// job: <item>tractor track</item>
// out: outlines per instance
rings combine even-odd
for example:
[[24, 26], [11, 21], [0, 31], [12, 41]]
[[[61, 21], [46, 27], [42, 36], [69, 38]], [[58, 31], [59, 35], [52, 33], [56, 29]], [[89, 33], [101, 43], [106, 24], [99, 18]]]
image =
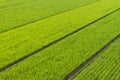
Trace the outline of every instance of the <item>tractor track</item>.
[[64, 80], [71, 80], [77, 76], [77, 75], [81, 73], [79, 72], [83, 72], [81, 71], [83, 70], [88, 66], [98, 57], [100, 56], [98, 55], [100, 55], [106, 51], [109, 47], [112, 47], [110, 46], [116, 42], [116, 41], [120, 39], [120, 34], [118, 35], [113, 39], [105, 45], [103, 46], [105, 47], [103, 47], [93, 55], [84, 62], [81, 64], [69, 74], [66, 76]]

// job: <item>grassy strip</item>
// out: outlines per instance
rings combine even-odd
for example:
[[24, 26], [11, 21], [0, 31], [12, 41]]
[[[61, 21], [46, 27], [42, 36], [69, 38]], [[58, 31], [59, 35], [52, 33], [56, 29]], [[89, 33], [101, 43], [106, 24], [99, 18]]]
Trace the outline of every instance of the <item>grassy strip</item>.
[[31, 0], [31, 1], [29, 0], [27, 1], [25, 2], [27, 3], [19, 4], [20, 5], [15, 4], [14, 6], [10, 6], [6, 8], [0, 9], [0, 32], [4, 32], [10, 29], [16, 28], [30, 23], [46, 18], [56, 14], [61, 13], [65, 11], [73, 9], [81, 6], [92, 2], [96, 1], [98, 0], [73, 0], [75, 1], [71, 0], [46, 0], [48, 1], [44, 0], [34, 0], [36, 1]]
[[72, 80], [119, 80], [120, 78], [120, 73], [119, 75], [120, 71], [120, 61], [119, 63], [120, 59], [119, 55], [120, 51], [120, 40], [118, 41], [117, 41], [106, 51], [102, 54], [92, 63], [86, 68], [75, 78]]
[[[105, 5], [109, 3], [105, 1], [102, 1], [102, 2], [94, 4], [81, 8], [76, 9], [72, 11], [59, 15], [46, 19], [42, 21], [37, 22], [33, 24], [28, 25], [18, 29], [14, 30], [11, 31], [0, 35], [0, 44], [1, 42], [0, 49], [0, 68], [1, 68], [19, 59], [20, 58], [30, 54], [41, 48], [46, 45], [58, 39], [75, 30], [78, 29], [87, 24], [110, 12], [114, 9], [116, 8], [116, 4], [113, 3], [112, 9], [111, 6], [105, 6], [104, 7], [103, 2]], [[81, 15], [83, 16], [78, 16]], [[92, 16], [89, 16], [90, 15]]]
[[41, 80], [63, 80], [66, 75], [72, 71], [83, 62], [96, 52], [102, 47], [110, 41], [117, 35], [119, 34], [120, 30], [119, 31], [120, 25], [120, 20], [119, 22], [120, 17], [117, 16], [120, 16], [120, 12], [116, 12], [116, 13], [94, 24], [75, 34], [70, 36], [57, 44], [50, 47], [36, 55], [32, 56], [26, 60], [12, 67], [12, 68], [0, 73], [1, 76], [0, 77], [1, 80], [6, 80], [4, 79], [12, 80], [16, 79], [17, 80], [23, 80], [24, 78], [28, 80], [40, 79]]

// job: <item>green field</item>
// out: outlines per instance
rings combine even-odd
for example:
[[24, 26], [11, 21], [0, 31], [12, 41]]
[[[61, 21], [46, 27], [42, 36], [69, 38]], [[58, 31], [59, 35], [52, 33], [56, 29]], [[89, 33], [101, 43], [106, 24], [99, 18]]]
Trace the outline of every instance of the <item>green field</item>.
[[[6, 1], [0, 5], [0, 33], [3, 32], [7, 31], [11, 29], [14, 29], [18, 27], [24, 26], [24, 25], [32, 23], [37, 21], [40, 20], [47, 18], [54, 15], [59, 14], [66, 11], [77, 8], [84, 5], [90, 4], [91, 2], [95, 2], [100, 0], [74, 0], [74, 2], [71, 0], [46, 0], [48, 1], [44, 0], [25, 0], [27, 1], [23, 0], [12, 0], [10, 1]], [[2, 5], [5, 4], [7, 5]], [[66, 5], [67, 4], [69, 5]]]
[[92, 63], [85, 69], [74, 79], [72, 80], [82, 80], [84, 78], [86, 80], [94, 80], [98, 79], [103, 80], [119, 80], [120, 78], [120, 65], [119, 60], [120, 62], [120, 55], [119, 57], [120, 50], [119, 52], [120, 48], [120, 40], [117, 41], [106, 51], [98, 57], [97, 58], [93, 63]]
[[120, 80], [120, 22], [120, 0], [114, 1], [116, 0], [57, 0], [4, 0], [0, 0], [0, 80]]

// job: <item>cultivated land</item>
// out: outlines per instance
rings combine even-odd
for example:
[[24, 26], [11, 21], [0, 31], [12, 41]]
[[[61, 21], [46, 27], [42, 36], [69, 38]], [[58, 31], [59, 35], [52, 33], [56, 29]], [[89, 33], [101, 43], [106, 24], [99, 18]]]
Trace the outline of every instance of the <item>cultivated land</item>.
[[115, 42], [112, 46], [98, 57], [97, 56], [96, 60], [92, 63], [85, 69], [74, 79], [72, 80], [80, 80], [84, 79], [87, 80], [94, 80], [98, 79], [103, 80], [119, 80], [120, 78], [120, 61], [119, 63], [120, 59], [120, 53], [119, 55], [120, 51], [120, 38], [119, 36], [119, 40]]
[[[0, 63], [1, 61], [0, 68], [2, 68], [8, 65], [9, 64], [13, 63], [13, 62], [22, 58], [24, 58], [24, 56], [28, 56], [34, 53], [36, 53], [45, 46], [57, 40], [78, 29], [84, 28], [87, 26], [84, 26], [90, 24], [90, 23], [100, 19], [108, 16], [112, 14], [114, 10], [115, 11], [118, 10], [118, 6], [116, 1], [116, 3], [112, 5], [114, 7], [110, 8], [111, 6], [103, 6], [103, 2], [105, 5], [108, 4], [108, 1], [102, 1], [100, 2], [94, 3], [87, 6], [78, 8], [71, 11], [69, 11], [65, 13], [48, 18], [41, 21], [36, 22], [28, 25], [26, 25], [20, 28], [9, 31], [0, 35], [0, 43], [1, 41], [0, 50], [1, 54], [0, 59], [1, 57]], [[17, 56], [16, 54], [17, 52]], [[72, 15], [74, 16], [71, 16]], [[81, 15], [83, 16], [80, 16]], [[89, 16], [90, 15], [92, 16]], [[9, 57], [10, 56], [12, 57]]]
[[[8, 31], [8, 30], [23, 26], [23, 25], [35, 22], [36, 21], [49, 17], [54, 15], [59, 14], [66, 11], [82, 6], [89, 4], [93, 2], [100, 1], [98, 0], [73, 0], [75, 1], [69, 0], [46, 0], [48, 1], [44, 0], [13, 0], [9, 1], [10, 0], [6, 1], [0, 5], [0, 33], [3, 32]], [[7, 5], [4, 5], [5, 4]]]
[[23, 79], [30, 80], [98, 80], [120, 80], [120, 63], [119, 65], [120, 57], [119, 59], [120, 51], [119, 47], [120, 45], [120, 16], [120, 0], [117, 1], [113, 0], [67, 0], [66, 1], [62, 0], [33, 0], [7, 0], [3, 1], [0, 1], [0, 59], [0, 80], [25, 80]]

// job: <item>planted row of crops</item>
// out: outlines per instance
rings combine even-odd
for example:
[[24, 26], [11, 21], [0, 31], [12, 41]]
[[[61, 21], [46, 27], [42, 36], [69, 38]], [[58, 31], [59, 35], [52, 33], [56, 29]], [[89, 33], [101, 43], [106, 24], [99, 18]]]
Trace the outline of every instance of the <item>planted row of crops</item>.
[[120, 64], [119, 60], [120, 62], [120, 58], [119, 54], [120, 56], [120, 50], [119, 52], [120, 48], [120, 40], [117, 41], [107, 50], [102, 54], [92, 63], [86, 68], [74, 79], [72, 80], [98, 80], [96, 79], [101, 80], [119, 80], [120, 78]]
[[48, 80], [46, 79], [53, 80], [62, 80], [71, 72], [78, 66], [95, 53], [100, 49], [106, 44], [118, 35], [120, 31], [119, 30], [120, 26], [119, 22], [120, 23], [119, 19], [120, 19], [120, 11], [118, 11], [101, 20], [95, 23], [81, 31], [78, 32], [70, 36], [54, 45], [53, 45], [45, 50], [37, 54], [32, 56], [25, 60], [17, 64], [5, 71], [0, 73], [1, 76], [0, 77], [1, 80], [5, 80], [6, 78], [9, 80], [9, 79], [24, 80], [22, 79], [32, 80], [36, 79], [36, 80], [40, 79], [41, 80]]
[[[27, 25], [17, 29], [11, 31], [5, 32], [7, 33], [0, 34], [0, 44], [1, 42], [0, 49], [0, 68], [4, 68], [6, 65], [10, 64], [19, 59], [25, 56], [33, 53], [37, 51], [48, 44], [66, 35], [67, 34], [71, 33], [71, 32], [81, 28], [82, 27], [87, 24], [91, 23], [91, 22], [100, 18], [106, 15], [109, 16], [108, 14], [114, 11], [118, 8], [118, 2], [114, 2], [112, 5], [112, 9], [110, 5], [105, 6], [109, 1], [100, 1], [102, 2], [98, 2], [85, 6], [86, 7], [81, 7], [77, 9], [71, 11], [58, 15], [54, 16], [50, 18], [45, 19], [41, 21], [36, 22], [32, 24]], [[78, 16], [81, 15], [83, 16]], [[92, 16], [89, 16], [90, 15]]]
[[[4, 1], [0, 1], [0, 59], [0, 80], [58, 80], [64, 80], [68, 75], [74, 71], [81, 65], [87, 61], [91, 64], [83, 68], [81, 73], [77, 73], [75, 77], [70, 79], [77, 80], [98, 80], [96, 79], [105, 80], [119, 80], [120, 78], [119, 71], [120, 73], [119, 54], [120, 39], [118, 40], [120, 33], [120, 29], [119, 31], [120, 25], [120, 0], [115, 1], [113, 0], [73, 0], [75, 1], [69, 0], [33, 0], [6, 0]], [[89, 62], [98, 52], [102, 52], [97, 56], [96, 56], [93, 62]], [[106, 48], [105, 45], [109, 45]]]
[[[3, 8], [1, 5], [0, 12], [0, 33], [3, 32], [10, 30], [8, 29], [13, 29], [17, 27], [20, 27], [27, 24], [32, 23], [39, 20], [52, 16], [56, 14], [58, 14], [75, 8], [88, 4], [92, 2], [99, 1], [97, 0], [73, 0], [75, 1], [69, 0], [46, 0], [48, 1], [44, 0], [28, 0], [26, 1], [22, 0], [19, 0], [15, 1], [7, 1], [6, 5], [7, 4], [9, 3], [9, 6], [8, 4], [7, 7], [3, 6]], [[11, 3], [11, 6], [10, 4]]]

